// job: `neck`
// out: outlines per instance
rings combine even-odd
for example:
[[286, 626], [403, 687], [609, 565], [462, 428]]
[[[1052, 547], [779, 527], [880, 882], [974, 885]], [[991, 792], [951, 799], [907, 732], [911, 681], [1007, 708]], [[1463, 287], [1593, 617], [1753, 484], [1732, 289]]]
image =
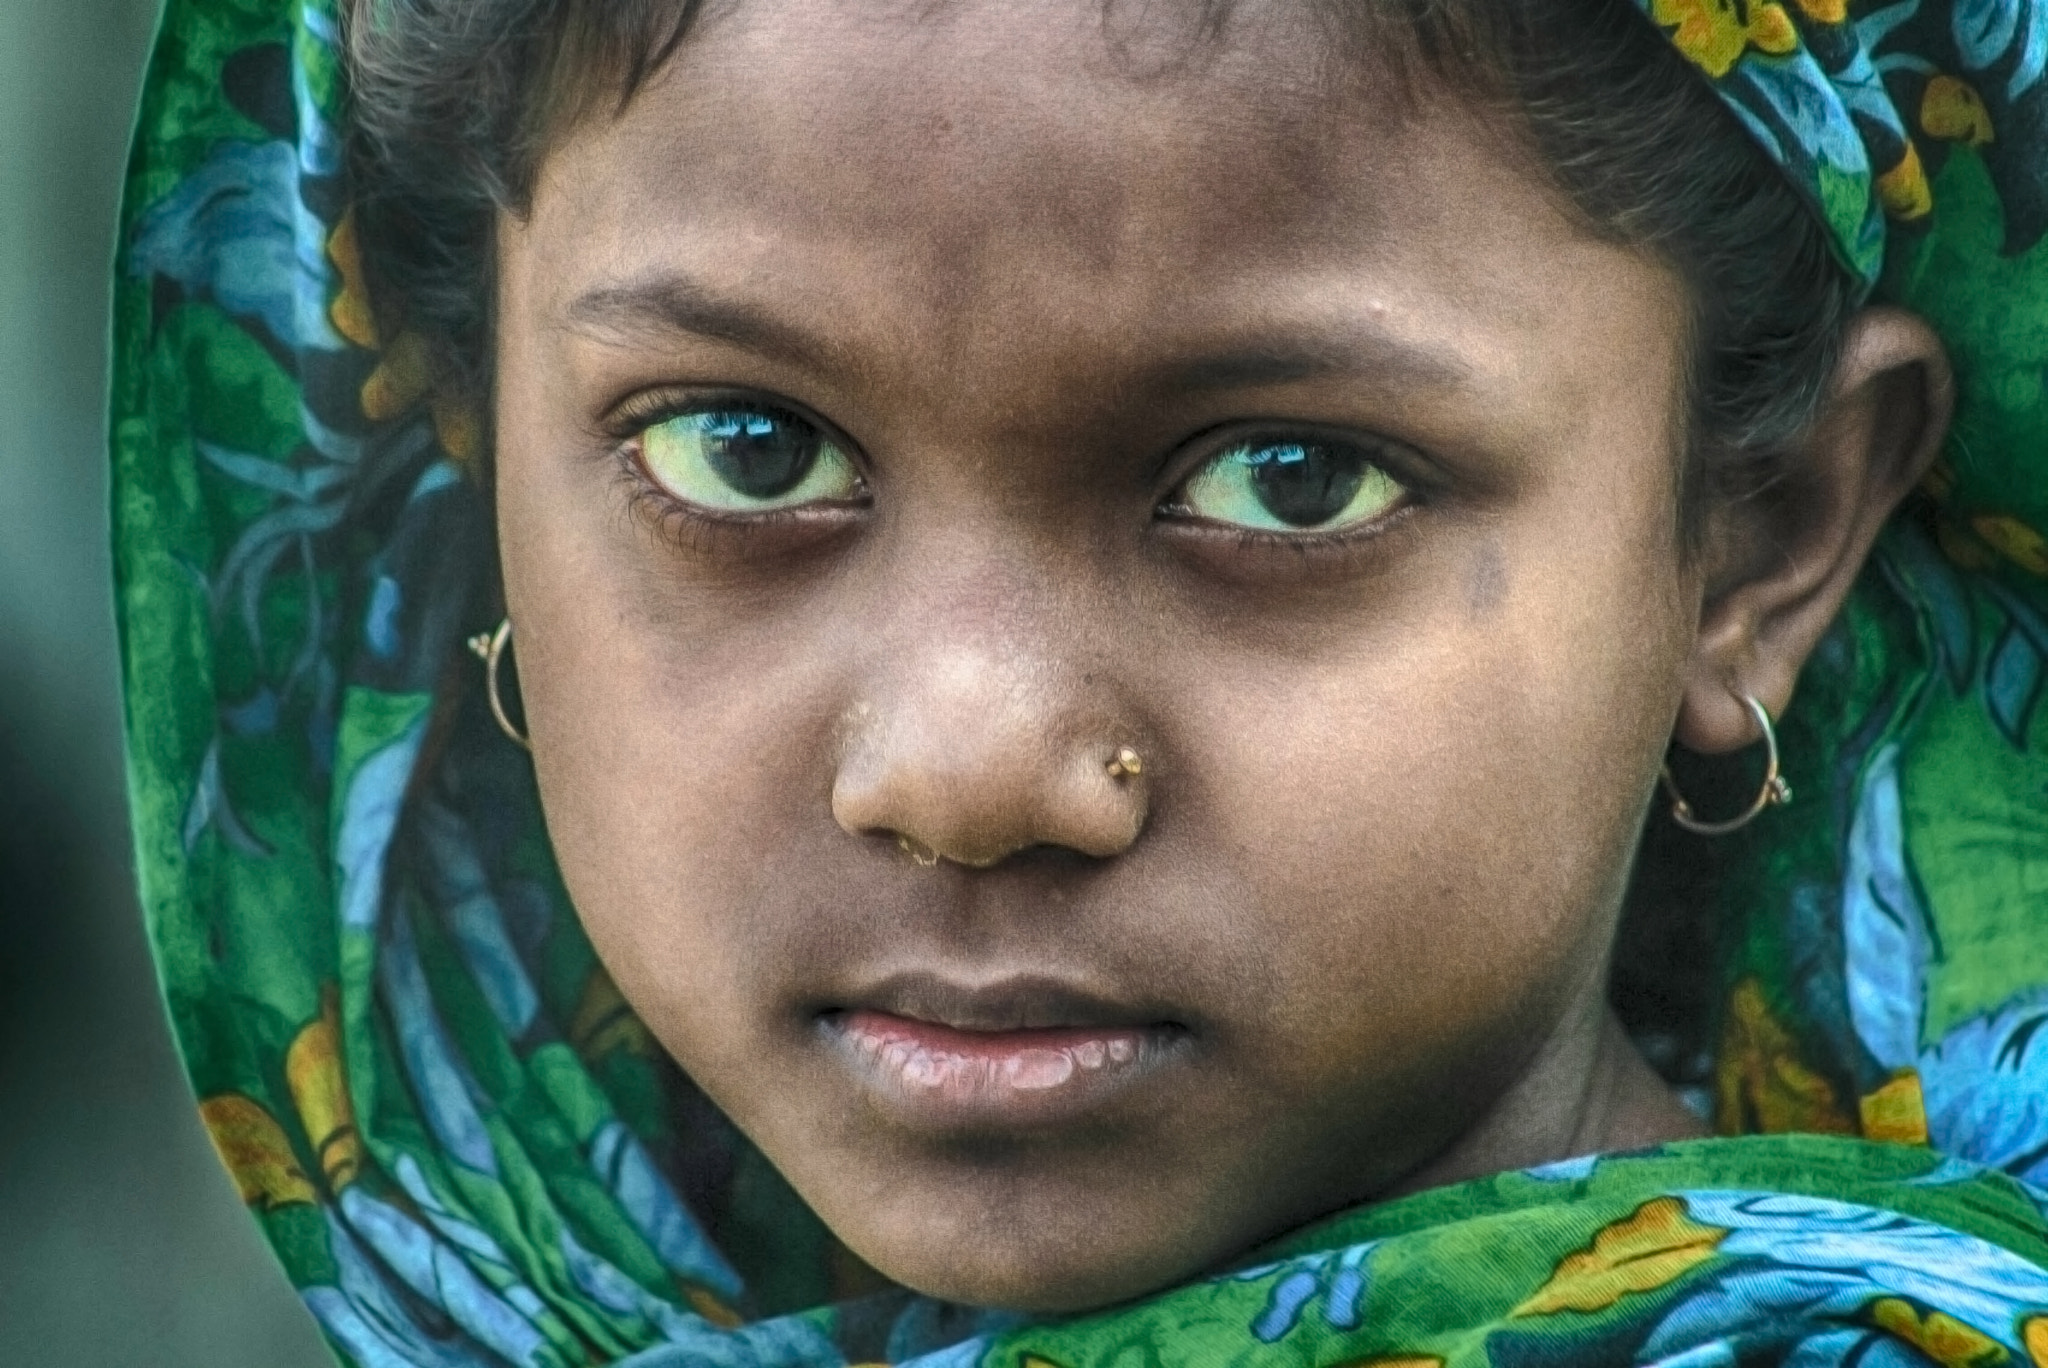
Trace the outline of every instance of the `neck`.
[[1584, 1024], [1558, 1032], [1518, 1082], [1477, 1123], [1449, 1147], [1400, 1182], [1391, 1196], [1586, 1154], [1640, 1148], [1669, 1141], [1702, 1137], [1710, 1133], [1646, 1062], [1603, 1001]]

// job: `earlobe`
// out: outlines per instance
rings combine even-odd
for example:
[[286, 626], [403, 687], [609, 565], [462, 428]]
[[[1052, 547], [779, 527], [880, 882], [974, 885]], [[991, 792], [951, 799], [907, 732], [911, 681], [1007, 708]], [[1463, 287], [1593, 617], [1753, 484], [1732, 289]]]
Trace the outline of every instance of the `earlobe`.
[[1816, 418], [1782, 456], [1782, 472], [1763, 493], [1719, 515], [1712, 596], [1705, 602], [1686, 675], [1675, 739], [1690, 749], [1709, 754], [1735, 750], [1758, 741], [1758, 726], [1742, 696], [1753, 696], [1775, 717], [1783, 717], [1806, 660], [1839, 612], [1888, 517], [1924, 475], [1946, 436], [1953, 406], [1953, 378], [1945, 350], [1932, 328], [1918, 316], [1893, 307], [1873, 307], [1856, 314], [1845, 331], [1840, 358]]

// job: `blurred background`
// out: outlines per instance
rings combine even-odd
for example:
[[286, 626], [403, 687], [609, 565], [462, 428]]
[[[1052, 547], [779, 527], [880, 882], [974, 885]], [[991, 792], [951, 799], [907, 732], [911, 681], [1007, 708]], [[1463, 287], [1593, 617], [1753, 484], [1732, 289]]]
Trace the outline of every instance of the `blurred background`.
[[0, 0], [0, 1364], [54, 1368], [320, 1368], [331, 1363], [205, 1141], [169, 1042], [135, 905], [125, 813], [105, 516], [105, 333], [116, 202], [132, 108], [156, 12], [156, 0]]

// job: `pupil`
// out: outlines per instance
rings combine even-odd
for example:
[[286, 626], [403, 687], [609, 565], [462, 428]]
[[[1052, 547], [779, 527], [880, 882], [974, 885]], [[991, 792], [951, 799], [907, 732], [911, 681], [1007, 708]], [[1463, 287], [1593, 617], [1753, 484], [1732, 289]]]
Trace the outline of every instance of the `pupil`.
[[706, 441], [705, 459], [719, 478], [735, 491], [750, 498], [766, 500], [786, 494], [798, 486], [816, 464], [821, 444], [819, 435], [805, 424], [759, 413], [727, 412], [706, 415], [700, 420]]
[[1293, 527], [1310, 527], [1329, 521], [1345, 509], [1360, 490], [1365, 478], [1368, 463], [1361, 452], [1324, 444], [1281, 444], [1259, 448], [1249, 457], [1250, 479], [1255, 495], [1270, 514]]

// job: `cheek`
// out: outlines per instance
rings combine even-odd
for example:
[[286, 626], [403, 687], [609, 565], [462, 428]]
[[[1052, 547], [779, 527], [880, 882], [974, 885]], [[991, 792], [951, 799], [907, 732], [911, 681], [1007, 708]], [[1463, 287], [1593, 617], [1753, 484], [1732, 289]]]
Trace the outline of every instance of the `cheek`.
[[[573, 431], [552, 431], [537, 392], [501, 407], [498, 503], [507, 608], [516, 626], [514, 659], [549, 837], [569, 892], [594, 946], [622, 989], [666, 1043], [716, 1039], [725, 1025], [743, 1019], [751, 920], [716, 911], [761, 905], [763, 888], [805, 859], [795, 813], [826, 798], [800, 782], [832, 744], [833, 723], [820, 680], [763, 653], [778, 637], [744, 630], [750, 615], [733, 612], [729, 596], [713, 605], [655, 570], [664, 555], [606, 471], [557, 454], [589, 439]], [[802, 640], [810, 629], [798, 614], [790, 635]]]
[[1602, 967], [1632, 853], [1678, 701], [1677, 681], [1689, 637], [1670, 554], [1622, 526], [1563, 536], [1538, 516], [1466, 551], [1469, 573], [1435, 577], [1440, 591], [1405, 601], [1340, 652], [1283, 670], [1253, 657], [1191, 691], [1178, 747], [1205, 758], [1192, 821], [1247, 874], [1245, 893], [1268, 911], [1273, 981], [1285, 985], [1285, 1033], [1326, 1043], [1303, 1057], [1481, 1061], [1535, 1040], [1572, 993], [1584, 992]]

